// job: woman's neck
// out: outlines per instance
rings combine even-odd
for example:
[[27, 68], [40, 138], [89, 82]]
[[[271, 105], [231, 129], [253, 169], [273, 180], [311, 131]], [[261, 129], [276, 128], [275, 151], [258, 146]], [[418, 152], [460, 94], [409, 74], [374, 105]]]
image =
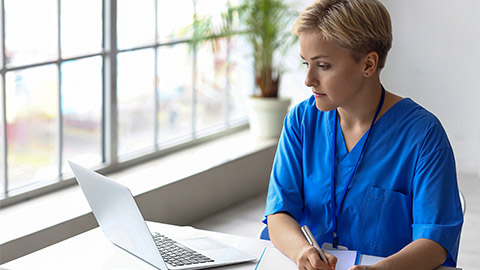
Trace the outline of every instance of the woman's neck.
[[[352, 104], [348, 104], [337, 108], [338, 114], [342, 131], [348, 152], [350, 152], [363, 135], [365, 134], [370, 127], [374, 116], [379, 105], [382, 93], [382, 85], [378, 81], [378, 85], [374, 85], [361, 91]], [[394, 105], [403, 98], [386, 91], [383, 105], [377, 117], [376, 121]]]
[[350, 129], [355, 128], [370, 126], [373, 118], [379, 105], [382, 93], [382, 86], [379, 81], [378, 84], [374, 84], [370, 86], [364, 88], [360, 91], [353, 97], [351, 102], [342, 106], [337, 108], [338, 114], [342, 128]]

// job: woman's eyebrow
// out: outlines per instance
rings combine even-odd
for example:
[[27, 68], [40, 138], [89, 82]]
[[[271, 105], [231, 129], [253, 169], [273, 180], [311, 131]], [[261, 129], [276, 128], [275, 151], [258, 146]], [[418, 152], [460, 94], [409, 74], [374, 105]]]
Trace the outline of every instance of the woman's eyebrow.
[[[317, 55], [310, 58], [311, 62], [312, 61], [324, 58], [328, 58], [330, 56], [324, 55]], [[304, 61], [305, 59], [301, 54], [300, 56]]]

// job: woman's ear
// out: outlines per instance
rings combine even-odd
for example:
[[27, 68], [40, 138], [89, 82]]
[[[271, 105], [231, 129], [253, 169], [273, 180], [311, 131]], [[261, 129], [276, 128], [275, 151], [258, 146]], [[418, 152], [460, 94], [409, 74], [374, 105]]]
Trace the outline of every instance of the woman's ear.
[[379, 57], [377, 52], [373, 51], [371, 52], [369, 52], [364, 58], [364, 76], [366, 77], [370, 77], [374, 74], [375, 74], [377, 70]]

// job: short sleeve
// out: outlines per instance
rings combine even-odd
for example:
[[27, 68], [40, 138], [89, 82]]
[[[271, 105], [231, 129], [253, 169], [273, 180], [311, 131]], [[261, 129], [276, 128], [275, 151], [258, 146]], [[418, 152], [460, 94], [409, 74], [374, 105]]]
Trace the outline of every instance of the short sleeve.
[[455, 266], [457, 258], [463, 218], [457, 182], [454, 155], [442, 126], [437, 126], [430, 130], [422, 147], [420, 156], [417, 162], [413, 184], [413, 240], [424, 238], [432, 240], [440, 244], [448, 251], [448, 255], [444, 265], [451, 266]]
[[266, 225], [267, 221], [267, 216], [281, 212], [286, 212], [299, 221], [301, 217], [304, 203], [302, 198], [303, 190], [302, 159], [302, 142], [301, 121], [302, 109], [300, 103], [290, 111], [285, 118], [284, 125], [279, 141], [270, 178], [265, 213], [263, 221]]

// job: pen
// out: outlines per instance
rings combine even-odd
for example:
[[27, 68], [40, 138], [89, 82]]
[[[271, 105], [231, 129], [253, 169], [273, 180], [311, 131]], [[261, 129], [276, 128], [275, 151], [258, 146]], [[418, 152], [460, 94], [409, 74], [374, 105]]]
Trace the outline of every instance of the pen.
[[322, 260], [327, 264], [328, 264], [328, 261], [323, 251], [319, 246], [312, 234], [307, 225], [304, 225], [301, 229], [306, 238], [310, 245], [314, 246], [317, 250]]

